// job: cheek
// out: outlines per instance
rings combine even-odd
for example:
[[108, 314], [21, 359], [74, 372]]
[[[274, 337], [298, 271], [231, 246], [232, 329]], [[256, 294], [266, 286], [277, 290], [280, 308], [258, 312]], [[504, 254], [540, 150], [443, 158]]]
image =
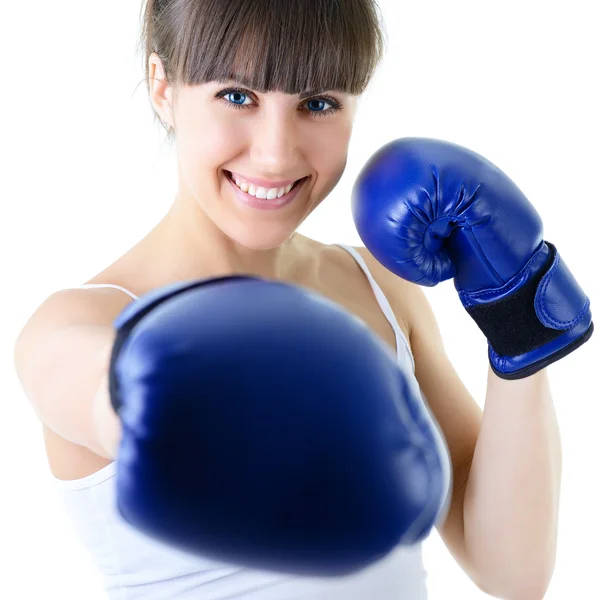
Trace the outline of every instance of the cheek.
[[317, 135], [312, 137], [312, 145], [309, 156], [309, 160], [322, 176], [337, 178], [341, 177], [346, 164], [348, 151], [351, 135], [351, 128], [344, 126], [337, 126], [329, 128], [322, 128]]
[[236, 152], [241, 139], [238, 120], [212, 112], [197, 111], [192, 117], [188, 119], [182, 130], [179, 142], [184, 160], [207, 165], [217, 165], [230, 159]]

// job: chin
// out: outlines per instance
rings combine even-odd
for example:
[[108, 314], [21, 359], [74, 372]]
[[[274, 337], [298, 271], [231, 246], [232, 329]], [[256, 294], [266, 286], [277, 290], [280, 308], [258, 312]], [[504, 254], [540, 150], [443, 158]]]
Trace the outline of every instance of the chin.
[[296, 230], [282, 227], [278, 232], [274, 226], [265, 227], [265, 232], [261, 231], [262, 228], [249, 226], [245, 227], [242, 225], [234, 230], [225, 232], [232, 241], [249, 249], [259, 251], [264, 251], [276, 249], [286, 243]]

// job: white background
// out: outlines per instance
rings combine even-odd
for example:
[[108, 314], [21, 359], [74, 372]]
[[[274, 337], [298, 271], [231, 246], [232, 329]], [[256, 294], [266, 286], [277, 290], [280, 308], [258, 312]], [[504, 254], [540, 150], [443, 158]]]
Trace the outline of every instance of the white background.
[[[139, 0], [107, 0], [100, 2], [30, 0], [3, 4], [0, 37], [3, 58], [0, 101], [2, 108], [1, 248], [3, 310], [0, 314], [0, 487], [1, 597], [17, 600], [58, 595], [64, 600], [103, 598], [95, 569], [75, 537], [55, 495], [48, 474], [39, 424], [13, 373], [12, 344], [24, 322], [46, 296], [59, 289], [82, 283], [124, 253], [158, 221], [171, 203], [177, 185], [173, 152], [163, 143], [164, 133], [154, 126], [144, 86], [142, 59], [135, 53]], [[335, 190], [299, 231], [323, 242], [360, 244], [349, 210], [350, 189], [359, 169], [373, 152], [391, 139], [410, 135], [442, 138], [467, 146], [492, 160], [518, 184], [543, 216], [546, 239], [554, 243], [592, 301], [592, 309], [600, 307], [597, 231], [595, 220], [599, 201], [599, 68], [600, 46], [594, 2], [423, 0], [415, 1], [381, 0], [389, 41], [387, 56], [357, 116], [346, 173]], [[600, 364], [598, 332], [586, 346], [549, 368], [564, 452], [558, 559], [547, 599], [600, 597], [596, 563], [600, 538], [598, 475], [600, 401], [597, 373]], [[484, 407], [487, 366], [485, 339], [458, 302], [451, 281], [425, 290], [439, 321], [448, 355], [475, 399]], [[430, 598], [485, 598], [453, 561], [436, 532], [424, 543]]]

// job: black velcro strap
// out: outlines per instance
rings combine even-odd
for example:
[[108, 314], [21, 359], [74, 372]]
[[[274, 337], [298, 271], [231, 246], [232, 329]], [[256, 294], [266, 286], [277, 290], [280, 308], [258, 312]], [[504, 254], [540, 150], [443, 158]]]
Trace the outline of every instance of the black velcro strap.
[[473, 306], [466, 309], [484, 334], [495, 352], [501, 356], [517, 356], [533, 350], [546, 344], [564, 333], [564, 331], [546, 327], [539, 320], [535, 312], [534, 301], [535, 295], [541, 280], [553, 263], [557, 248], [548, 243], [550, 250], [547, 260], [539, 272], [520, 288], [505, 298], [478, 306]]

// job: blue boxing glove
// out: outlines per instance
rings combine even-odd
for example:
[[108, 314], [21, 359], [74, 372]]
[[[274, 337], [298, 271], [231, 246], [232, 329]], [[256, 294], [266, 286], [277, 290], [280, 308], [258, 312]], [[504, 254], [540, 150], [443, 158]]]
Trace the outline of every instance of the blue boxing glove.
[[387, 269], [408, 280], [428, 287], [453, 277], [461, 302], [487, 338], [490, 365], [498, 376], [509, 380], [527, 377], [572, 352], [590, 338], [593, 330], [590, 302], [553, 244], [544, 240], [540, 216], [518, 187], [499, 169], [483, 157], [461, 146], [433, 139], [403, 138], [387, 144], [372, 156], [359, 175], [354, 186], [352, 203], [353, 215], [358, 232], [366, 247]]
[[111, 401], [122, 422], [122, 437], [117, 458], [117, 507], [125, 521], [148, 535], [190, 553], [253, 568], [307, 575], [340, 575], [357, 571], [384, 557], [398, 545], [419, 542], [448, 515], [451, 478], [448, 450], [421, 396], [415, 377], [401, 368], [390, 348], [360, 320], [331, 301], [294, 285], [236, 275], [212, 280], [179, 283], [155, 290], [129, 306], [119, 315], [109, 374]]

